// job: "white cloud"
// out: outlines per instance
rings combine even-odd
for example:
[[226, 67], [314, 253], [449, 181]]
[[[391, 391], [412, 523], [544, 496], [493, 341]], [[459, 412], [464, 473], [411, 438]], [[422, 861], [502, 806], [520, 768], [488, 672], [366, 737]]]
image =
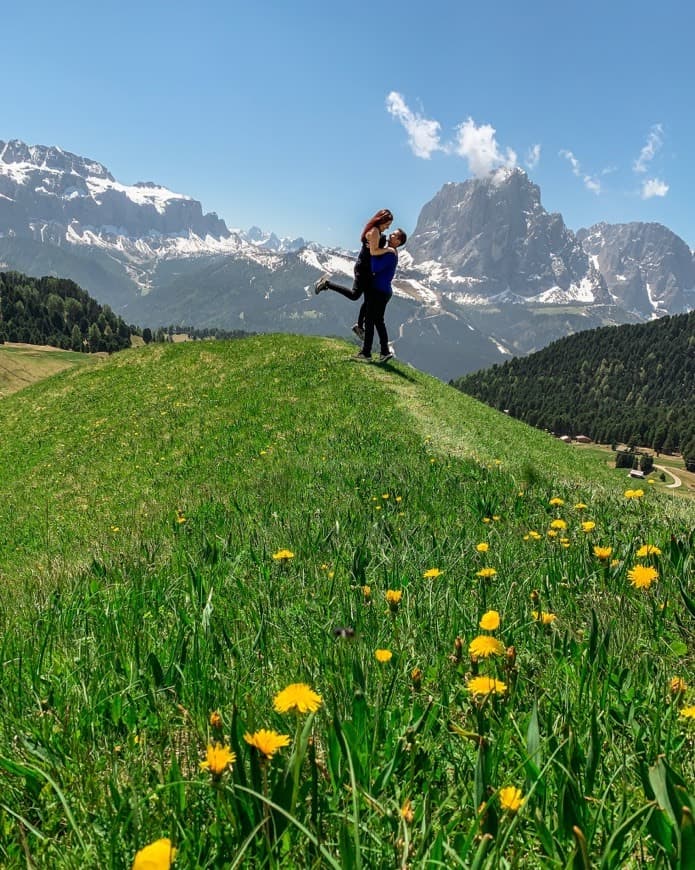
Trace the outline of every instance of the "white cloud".
[[534, 169], [538, 164], [540, 159], [541, 149], [541, 144], [534, 144], [529, 150], [527, 154], [526, 160], [526, 164], [529, 169]]
[[573, 152], [566, 150], [560, 150], [559, 155], [566, 158], [570, 164], [574, 175], [582, 179], [585, 187], [590, 191], [598, 195], [601, 191], [601, 184], [599, 179], [583, 172], [580, 164]]
[[641, 150], [638, 158], [634, 161], [633, 166], [634, 171], [638, 173], [643, 173], [647, 172], [649, 164], [663, 144], [663, 128], [661, 124], [654, 124], [648, 135], [646, 143]]
[[477, 126], [471, 117], [457, 127], [457, 137], [454, 147], [455, 153], [467, 160], [470, 172], [477, 177], [483, 177], [499, 167], [515, 168], [517, 164], [517, 155], [510, 147], [503, 153], [495, 138], [495, 128], [488, 124]]
[[656, 196], [661, 197], [665, 197], [669, 189], [669, 185], [657, 178], [653, 178], [644, 181], [642, 188], [641, 195], [642, 199], [649, 199]]
[[414, 112], [407, 106], [403, 97], [398, 92], [392, 91], [387, 95], [386, 102], [387, 110], [394, 118], [400, 122], [407, 132], [409, 144], [415, 156], [425, 159], [429, 159], [434, 151], [445, 150], [440, 143], [439, 134], [441, 126], [439, 122], [425, 118]]

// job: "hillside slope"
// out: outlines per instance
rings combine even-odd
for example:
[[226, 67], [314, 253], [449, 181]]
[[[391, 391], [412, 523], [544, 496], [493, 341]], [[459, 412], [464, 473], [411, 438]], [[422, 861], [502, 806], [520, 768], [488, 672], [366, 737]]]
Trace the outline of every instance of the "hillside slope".
[[[695, 799], [695, 758], [687, 750], [695, 699], [686, 677], [693, 672], [695, 509], [650, 487], [625, 490], [625, 476], [401, 363], [367, 366], [350, 362], [351, 345], [335, 340], [266, 334], [237, 340], [151, 345], [118, 353], [98, 365], [65, 371], [0, 400], [0, 819], [1, 867], [126, 868], [147, 866], [135, 853], [150, 844], [167, 868], [174, 843], [177, 867], [378, 868], [448, 866], [601, 866], [617, 870], [641, 853], [664, 867], [684, 856]], [[673, 795], [687, 810], [660, 808], [654, 790]]]

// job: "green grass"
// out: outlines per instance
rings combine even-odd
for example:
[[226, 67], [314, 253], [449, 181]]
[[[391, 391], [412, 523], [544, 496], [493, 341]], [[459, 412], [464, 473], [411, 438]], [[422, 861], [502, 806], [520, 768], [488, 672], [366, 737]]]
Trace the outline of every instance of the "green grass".
[[[671, 678], [694, 673], [693, 505], [646, 489], [642, 498], [625, 499], [625, 483], [592, 459], [398, 362], [382, 368], [352, 364], [343, 341], [263, 335], [238, 341], [152, 346], [116, 355], [99, 366], [64, 372], [0, 401], [0, 650], [0, 864], [9, 867], [129, 867], [138, 848], [168, 836], [179, 851], [174, 867], [578, 867], [683, 866], [693, 835], [693, 728], [680, 711], [695, 702], [691, 685], [683, 696], [669, 692]], [[499, 611], [503, 657], [474, 662], [467, 649], [487, 609]], [[307, 682], [323, 699], [317, 713], [298, 717], [273, 710], [275, 693], [295, 682]], [[242, 736], [263, 727], [289, 735], [292, 743], [264, 765]], [[230, 770], [215, 778], [199, 767], [209, 742], [228, 744], [238, 757]], [[477, 701], [466, 687], [475, 672], [504, 681], [506, 693]], [[660, 576], [650, 589], [634, 589], [626, 572], [646, 561]], [[525, 801], [516, 815], [501, 808], [499, 789], [519, 787]], [[594, 544], [613, 547], [612, 566], [593, 556]], [[635, 551], [646, 542], [659, 546], [662, 555], [639, 558]], [[390, 610], [384, 596], [389, 589], [402, 591], [401, 603]], [[534, 609], [557, 616], [545, 627], [533, 618]], [[568, 523], [554, 538], [546, 533], [558, 518]], [[376, 662], [375, 649], [392, 651], [389, 663]], [[354, 629], [354, 637], [334, 636], [335, 627]], [[283, 547], [295, 554], [285, 561], [272, 558]], [[476, 576], [484, 566], [497, 570], [489, 580]]]
[[93, 355], [21, 344], [0, 344], [0, 399], [67, 368], [93, 364], [100, 361], [102, 357]]

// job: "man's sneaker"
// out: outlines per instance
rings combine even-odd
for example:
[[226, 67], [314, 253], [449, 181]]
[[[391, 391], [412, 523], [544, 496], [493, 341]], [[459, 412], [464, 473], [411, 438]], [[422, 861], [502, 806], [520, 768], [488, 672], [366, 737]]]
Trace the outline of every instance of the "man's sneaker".
[[363, 341], [365, 336], [365, 332], [363, 328], [357, 323], [352, 326], [352, 332], [357, 336], [360, 341]]
[[325, 273], [316, 281], [314, 285], [315, 293], [318, 294], [327, 288], [329, 281], [330, 277], [330, 273]]
[[381, 353], [378, 361], [382, 363], [386, 362], [394, 357], [394, 353], [390, 351], [387, 354]]
[[372, 362], [372, 357], [367, 355], [361, 351], [351, 357], [351, 360], [359, 362]]

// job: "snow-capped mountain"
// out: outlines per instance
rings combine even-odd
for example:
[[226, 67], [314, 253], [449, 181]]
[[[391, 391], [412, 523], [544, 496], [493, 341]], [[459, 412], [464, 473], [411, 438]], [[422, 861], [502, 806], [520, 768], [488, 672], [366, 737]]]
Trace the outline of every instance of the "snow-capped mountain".
[[[350, 285], [356, 252], [327, 248], [301, 239], [282, 239], [259, 228], [231, 229], [214, 213], [204, 213], [199, 201], [152, 182], [121, 183], [101, 164], [54, 147], [30, 146], [16, 140], [0, 143], [0, 269], [15, 269], [34, 275], [52, 274], [71, 278], [130, 322], [152, 326], [182, 323], [199, 327], [348, 335], [358, 309], [334, 293], [313, 294], [313, 283], [321, 272], [330, 271]], [[566, 334], [601, 325], [634, 321], [691, 307], [693, 258], [684, 242], [659, 225], [626, 225], [631, 231], [600, 225], [575, 237], [558, 214], [549, 214], [541, 205], [539, 188], [520, 170], [502, 170], [485, 179], [446, 184], [424, 207], [400, 261], [394, 301], [389, 305], [389, 325], [399, 355], [420, 367], [446, 379], [537, 349]]]
[[603, 223], [579, 231], [577, 237], [603, 276], [616, 303], [643, 318], [652, 318], [670, 314], [684, 313], [695, 308], [695, 258], [685, 242], [664, 226], [656, 223], [635, 222], [626, 224], [611, 225]]

